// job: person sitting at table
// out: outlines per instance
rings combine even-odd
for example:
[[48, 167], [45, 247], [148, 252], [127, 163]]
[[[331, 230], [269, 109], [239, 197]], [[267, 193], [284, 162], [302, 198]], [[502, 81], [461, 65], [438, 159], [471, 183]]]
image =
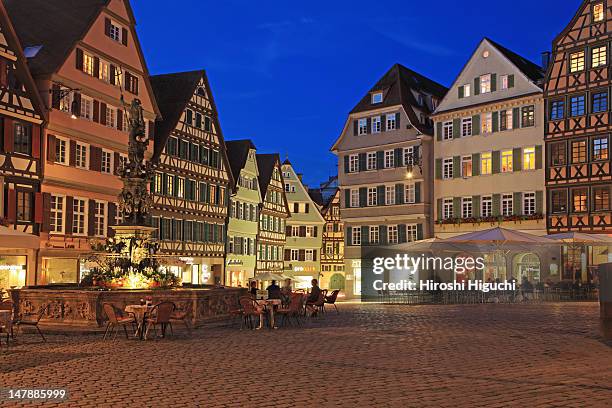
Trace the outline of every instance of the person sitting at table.
[[283, 287], [282, 287], [280, 292], [281, 294], [281, 298], [283, 305], [288, 305], [290, 302], [290, 300], [292, 292], [292, 288], [291, 279], [287, 278], [288, 279], [285, 279]]
[[257, 281], [251, 281], [250, 283], [250, 287], [249, 291], [253, 298], [256, 298], [258, 288], [257, 287]]
[[281, 288], [276, 284], [276, 280], [272, 280], [271, 283], [266, 289], [268, 292], [268, 299], [281, 299]]
[[316, 316], [316, 307], [314, 306], [318, 299], [321, 293], [321, 289], [319, 288], [317, 279], [312, 279], [311, 283], [312, 287], [306, 301], [306, 309], [310, 312], [311, 316]]

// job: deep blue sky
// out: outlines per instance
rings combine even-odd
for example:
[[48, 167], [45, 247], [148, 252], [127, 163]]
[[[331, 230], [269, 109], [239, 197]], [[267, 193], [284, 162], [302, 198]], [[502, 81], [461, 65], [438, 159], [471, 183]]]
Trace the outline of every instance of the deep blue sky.
[[298, 172], [303, 172], [306, 183], [315, 186], [336, 171], [336, 161], [329, 149], [341, 131], [349, 111], [379, 78], [397, 61], [449, 87], [483, 36], [487, 36], [535, 62], [540, 62], [540, 52], [550, 49], [552, 39], [565, 27], [582, 1], [576, 0], [518, 0], [502, 3], [490, 0], [386, 1], [344, 0], [273, 1], [259, 0], [132, 0], [137, 20], [137, 27], [151, 73], [155, 74], [205, 68], [207, 70], [219, 111], [222, 129], [226, 139], [251, 138], [261, 152], [279, 152], [283, 158], [288, 155]]

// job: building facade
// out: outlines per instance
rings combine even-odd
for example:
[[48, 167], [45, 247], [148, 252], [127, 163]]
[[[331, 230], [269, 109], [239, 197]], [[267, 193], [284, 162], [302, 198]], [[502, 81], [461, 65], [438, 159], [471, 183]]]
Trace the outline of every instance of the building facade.
[[346, 284], [358, 296], [361, 292], [361, 247], [366, 246], [385, 246], [427, 238], [432, 235], [433, 181], [432, 149], [433, 123], [429, 117], [448, 90], [443, 86], [397, 63], [366, 94], [350, 113], [340, 136], [331, 149], [338, 157], [338, 176], [340, 189], [341, 215], [345, 228], [345, 258]]
[[608, 1], [584, 1], [568, 25], [554, 40], [552, 56], [545, 86], [545, 95], [547, 107], [546, 134], [546, 183], [548, 195], [548, 228], [551, 233], [571, 231], [612, 234], [612, 211], [610, 199], [610, 189], [612, 185], [612, 175], [609, 150], [611, 125], [609, 100], [610, 84], [610, 27], [612, 20]]
[[284, 267], [285, 275], [292, 277], [295, 288], [309, 288], [311, 280], [319, 278], [321, 268], [320, 253], [322, 242], [322, 231], [325, 221], [320, 213], [316, 204], [309, 195], [307, 189], [302, 182], [302, 176], [296, 172], [289, 160], [285, 160], [282, 165], [282, 173], [285, 191], [291, 215], [286, 224], [286, 244], [284, 252]]
[[489, 39], [485, 38], [481, 42], [432, 117], [436, 123], [435, 154], [435, 236], [443, 238], [474, 231], [483, 230], [496, 226], [542, 235], [546, 235], [543, 156], [544, 114], [542, 91], [543, 72], [541, 68]]
[[284, 270], [284, 252], [286, 241], [286, 223], [290, 213], [285, 192], [280, 158], [278, 154], [256, 154], [259, 175], [258, 180], [263, 201], [260, 209], [259, 224], [259, 229], [257, 237], [257, 256], [255, 274], [268, 272], [282, 274]]
[[[104, 240], [112, 230], [108, 228], [120, 221], [115, 202], [123, 184], [115, 174], [122, 157], [127, 154], [128, 136], [124, 103], [129, 105], [135, 97], [142, 102], [149, 140], [153, 141], [154, 123], [159, 114], [152, 92], [147, 68], [136, 32], [134, 16], [128, 0], [82, 0], [76, 8], [71, 2], [32, 0], [26, 8], [20, 0], [4, 1], [23, 47], [29, 49], [28, 63], [48, 111], [48, 121], [43, 140], [43, 218], [36, 284], [76, 283], [89, 268], [83, 259], [91, 249], [91, 243]], [[150, 143], [147, 155], [152, 156], [154, 143]]]
[[254, 277], [255, 273], [257, 258], [256, 250], [259, 227], [260, 211], [263, 202], [258, 179], [259, 175], [255, 145], [249, 140], [236, 140], [226, 142], [228, 157], [233, 178], [233, 184], [229, 204], [229, 218], [227, 230], [225, 279], [224, 284], [231, 286], [248, 286], [248, 281]]
[[215, 103], [206, 73], [202, 70], [189, 72], [152, 76], [151, 81], [164, 121], [158, 121], [155, 134], [155, 159], [157, 167], [151, 190], [153, 195], [153, 226], [157, 227], [161, 253], [174, 255], [171, 268], [186, 283], [198, 285], [220, 283], [223, 278], [225, 251], [225, 231], [228, 214], [228, 201], [231, 176]]
[[[43, 222], [43, 198], [40, 187], [42, 172], [42, 145], [41, 130], [46, 113], [34, 82], [28, 69], [26, 58], [3, 4], [0, 4], [0, 125], [2, 132], [0, 151], [0, 184], [2, 188], [0, 199], [0, 214], [3, 218], [3, 222], [9, 229], [30, 234], [40, 234]], [[0, 248], [0, 289], [34, 283], [36, 272], [36, 254], [33, 248], [21, 248], [16, 240], [11, 246]]]

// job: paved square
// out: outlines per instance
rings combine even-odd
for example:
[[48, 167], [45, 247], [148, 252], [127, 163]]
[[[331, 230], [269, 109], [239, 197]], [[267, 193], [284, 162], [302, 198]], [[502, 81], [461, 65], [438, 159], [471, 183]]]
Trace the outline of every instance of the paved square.
[[305, 328], [253, 331], [217, 326], [199, 329], [191, 337], [182, 331], [173, 338], [142, 342], [120, 338], [102, 343], [100, 336], [48, 336], [49, 342], [43, 345], [33, 333], [21, 337], [18, 345], [0, 349], [0, 387], [68, 387], [70, 400], [45, 406], [106, 407], [193, 407], [388, 407], [454, 406], [459, 407], [609, 407], [612, 400], [612, 346], [601, 341], [598, 331], [598, 305], [594, 303], [568, 304], [529, 305], [395, 306], [351, 304], [340, 304], [341, 314], [330, 313], [308, 323]]

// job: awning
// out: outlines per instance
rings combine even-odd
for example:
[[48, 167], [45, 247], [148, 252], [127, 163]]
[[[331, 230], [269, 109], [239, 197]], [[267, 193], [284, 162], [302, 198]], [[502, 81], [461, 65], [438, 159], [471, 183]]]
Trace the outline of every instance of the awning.
[[23, 249], [40, 249], [40, 238], [34, 235], [18, 231], [4, 226], [0, 226], [0, 248]]

